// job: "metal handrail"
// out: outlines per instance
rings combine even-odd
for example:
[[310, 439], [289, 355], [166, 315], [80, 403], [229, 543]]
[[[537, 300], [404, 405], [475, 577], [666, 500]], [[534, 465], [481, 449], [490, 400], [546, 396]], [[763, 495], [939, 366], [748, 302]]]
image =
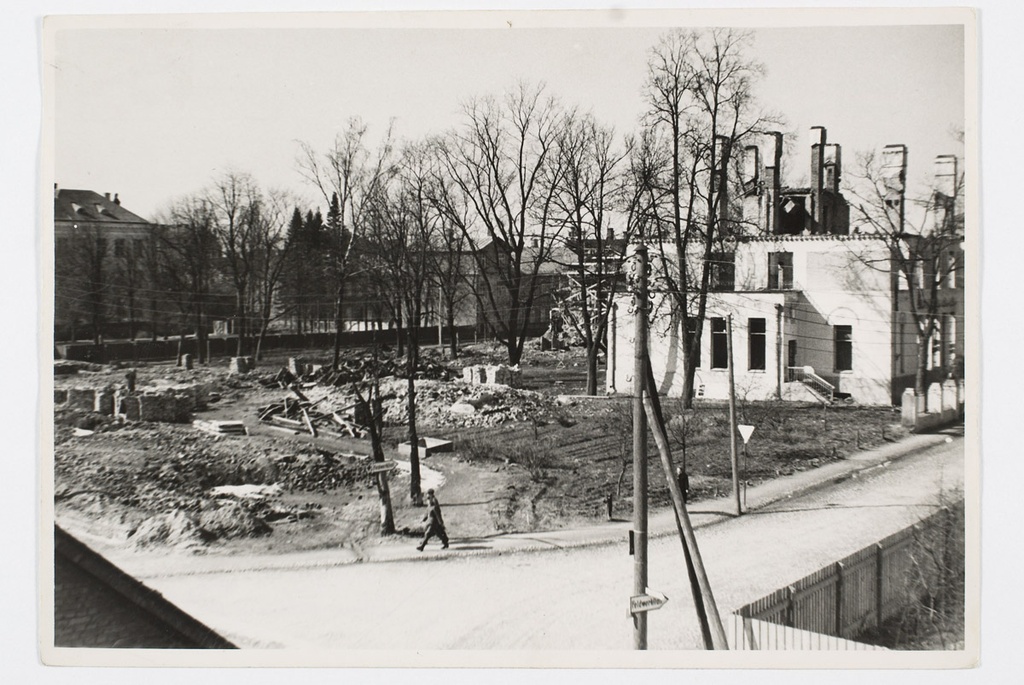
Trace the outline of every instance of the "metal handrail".
[[835, 386], [816, 374], [813, 367], [807, 366], [801, 367], [788, 367], [788, 379], [790, 382], [797, 381], [801, 382], [808, 386], [830, 402], [834, 401]]

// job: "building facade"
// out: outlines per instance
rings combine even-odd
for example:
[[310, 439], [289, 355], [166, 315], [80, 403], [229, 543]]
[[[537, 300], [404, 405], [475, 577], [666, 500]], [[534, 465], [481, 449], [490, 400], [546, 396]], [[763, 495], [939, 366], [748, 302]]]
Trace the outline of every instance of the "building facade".
[[[895, 250], [905, 237], [850, 230], [850, 207], [840, 191], [841, 153], [839, 145], [825, 145], [825, 129], [814, 128], [810, 188], [783, 188], [778, 181], [781, 135], [765, 134], [767, 153], [756, 145], [746, 148], [743, 169], [742, 215], [734, 222], [740, 228], [722, 242], [725, 248], [713, 256], [711, 284], [695, 367], [694, 396], [720, 400], [729, 398], [730, 341], [737, 397], [749, 400], [831, 400], [848, 398], [861, 404], [886, 405], [897, 403], [904, 389], [914, 385], [919, 346], [918, 330], [908, 304], [908, 288]], [[652, 286], [649, 342], [650, 358], [660, 393], [681, 395], [685, 377], [685, 343], [696, 331], [684, 331], [672, 297]], [[955, 253], [937, 295], [941, 311], [927, 368], [935, 376], [947, 374], [956, 359], [963, 359], [963, 259]], [[632, 392], [634, 325], [629, 294], [618, 297], [608, 340], [607, 392]], [[691, 253], [691, 272], [698, 272], [703, 254]]]

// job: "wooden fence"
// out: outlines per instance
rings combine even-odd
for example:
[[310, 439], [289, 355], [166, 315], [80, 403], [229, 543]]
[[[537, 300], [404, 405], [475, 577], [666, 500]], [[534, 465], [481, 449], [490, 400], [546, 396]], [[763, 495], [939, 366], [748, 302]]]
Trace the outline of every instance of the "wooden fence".
[[[743, 607], [736, 612], [741, 618], [756, 620], [746, 626], [747, 632], [762, 622], [853, 641], [866, 631], [899, 614], [909, 602], [918, 600], [924, 587], [937, 587], [942, 570], [937, 560], [954, 558], [952, 546], [962, 543], [962, 535], [950, 535], [955, 526], [962, 526], [964, 505], [960, 503], [950, 508], [944, 507], [927, 518], [808, 576]], [[749, 635], [751, 644], [767, 644], [781, 633], [762, 629], [758, 635]]]
[[[91, 342], [63, 342], [54, 344], [54, 358], [101, 363], [116, 361], [136, 362], [175, 360], [179, 349], [179, 337], [158, 340], [140, 339], [133, 341], [110, 341], [96, 345]], [[335, 333], [330, 332], [299, 334], [267, 334], [260, 350], [264, 353], [293, 350], [332, 349]], [[399, 332], [396, 328], [379, 331], [344, 331], [341, 337], [342, 346], [365, 346], [377, 343], [384, 345], [396, 345]], [[207, 339], [207, 348], [210, 358], [223, 358], [235, 356], [237, 348], [237, 337], [233, 335], [211, 335]], [[472, 326], [456, 327], [457, 339], [464, 343], [480, 340], [494, 340], [494, 334], [479, 331]], [[420, 334], [421, 346], [437, 345], [437, 327], [422, 327]], [[198, 356], [197, 342], [194, 336], [187, 336], [181, 351]], [[546, 330], [546, 324], [528, 327], [527, 335], [538, 336]], [[451, 329], [445, 328], [443, 339], [447, 344], [452, 334]], [[254, 346], [256, 341], [254, 336], [250, 341], [250, 346]]]

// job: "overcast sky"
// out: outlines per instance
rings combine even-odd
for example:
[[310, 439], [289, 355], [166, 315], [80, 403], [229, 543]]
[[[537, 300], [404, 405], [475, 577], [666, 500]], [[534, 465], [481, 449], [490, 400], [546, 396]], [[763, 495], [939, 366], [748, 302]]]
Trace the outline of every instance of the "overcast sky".
[[[634, 129], [644, 106], [642, 95], [648, 53], [665, 28], [505, 28], [488, 29], [172, 28], [60, 30], [55, 34], [55, 181], [63, 187], [118, 193], [127, 208], [150, 219], [176, 197], [196, 191], [227, 169], [251, 172], [263, 185], [291, 189], [316, 203], [317, 197], [296, 172], [297, 141], [304, 140], [322, 150], [351, 116], [361, 116], [378, 135], [393, 117], [398, 135], [411, 138], [446, 129], [459, 121], [461, 102], [474, 95], [500, 92], [521, 80], [547, 83], [549, 92], [588, 110], [623, 134]], [[750, 55], [764, 63], [768, 73], [757, 89], [764, 105], [785, 115], [792, 155], [784, 161], [787, 180], [806, 183], [810, 125], [825, 125], [830, 142], [842, 143], [847, 170], [852, 167], [856, 152], [899, 142], [910, 146], [910, 179], [925, 179], [936, 154], [961, 152], [949, 132], [964, 125], [964, 37], [959, 26], [758, 28]]]

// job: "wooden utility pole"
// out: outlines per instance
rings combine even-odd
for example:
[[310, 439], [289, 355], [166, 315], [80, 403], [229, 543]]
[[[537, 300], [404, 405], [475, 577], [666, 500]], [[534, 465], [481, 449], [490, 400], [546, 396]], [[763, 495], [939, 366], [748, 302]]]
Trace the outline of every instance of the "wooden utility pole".
[[[648, 518], [647, 507], [647, 424], [643, 398], [647, 365], [647, 298], [647, 247], [641, 244], [635, 246], [632, 264], [634, 283], [634, 313], [635, 321], [633, 387], [633, 491], [634, 581], [633, 596], [644, 595], [647, 591], [648, 570], [647, 553]], [[634, 631], [634, 649], [647, 650], [647, 612], [633, 613]]]
[[676, 478], [663, 417], [652, 373], [648, 365], [645, 375], [647, 393], [644, 398], [644, 404], [660, 456], [664, 474], [666, 478], [675, 512], [676, 523], [683, 549], [695, 605], [706, 649], [728, 650], [728, 642], [706, 570], [698, 548], [694, 531], [686, 508], [682, 490]]
[[736, 515], [738, 516], [742, 514], [739, 483], [739, 463], [737, 439], [737, 431], [736, 408], [734, 371], [733, 338], [732, 316], [730, 313], [727, 317], [727, 342], [729, 377], [729, 407], [731, 462]]

